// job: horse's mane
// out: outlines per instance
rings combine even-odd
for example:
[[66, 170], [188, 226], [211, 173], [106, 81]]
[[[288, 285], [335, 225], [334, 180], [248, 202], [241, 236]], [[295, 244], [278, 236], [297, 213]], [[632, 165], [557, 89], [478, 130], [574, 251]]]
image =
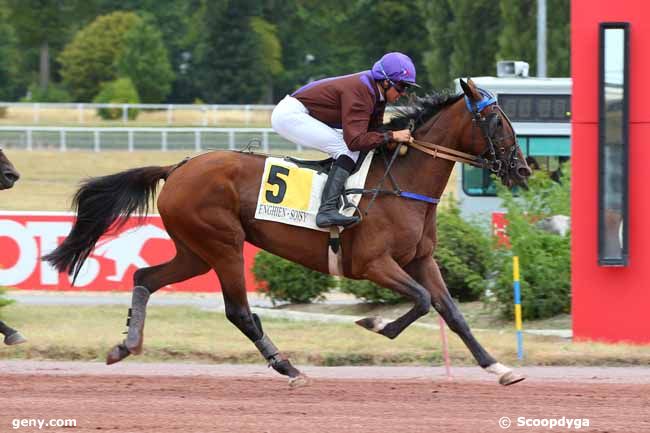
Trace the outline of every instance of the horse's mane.
[[384, 125], [384, 128], [388, 130], [399, 130], [409, 128], [411, 119], [414, 121], [414, 129], [416, 129], [425, 123], [444, 108], [459, 100], [464, 94], [452, 94], [447, 91], [435, 92], [422, 97], [417, 97], [406, 106], [397, 107], [389, 123]]

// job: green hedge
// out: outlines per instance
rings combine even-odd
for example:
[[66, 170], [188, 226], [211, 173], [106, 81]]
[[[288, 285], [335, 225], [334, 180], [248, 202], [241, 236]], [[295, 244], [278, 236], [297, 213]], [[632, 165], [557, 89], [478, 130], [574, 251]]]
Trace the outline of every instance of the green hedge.
[[[100, 92], [92, 101], [96, 103], [118, 103], [138, 104], [140, 101], [136, 88], [130, 78], [120, 78], [116, 80], [102, 84]], [[121, 107], [116, 108], [102, 108], [98, 109], [98, 115], [105, 120], [109, 120], [120, 119], [123, 111]], [[137, 116], [139, 111], [136, 109], [128, 109], [128, 118], [133, 121]]]
[[279, 302], [308, 303], [323, 299], [325, 294], [334, 284], [334, 277], [314, 271], [261, 250], [256, 256], [252, 270], [255, 277], [260, 283], [259, 289], [267, 294], [273, 303]]
[[570, 234], [562, 236], [544, 231], [534, 225], [538, 220], [557, 214], [570, 215], [570, 167], [565, 165], [561, 184], [552, 181], [544, 171], [538, 171], [529, 179], [529, 191], [520, 191], [518, 198], [500, 186], [499, 193], [507, 210], [506, 217], [508, 223], [506, 232], [512, 247], [498, 247], [496, 251], [497, 268], [500, 272], [494, 290], [499, 309], [505, 317], [513, 318], [512, 255], [518, 256], [520, 264], [520, 278], [522, 313], [523, 319], [539, 319], [570, 312], [571, 296], [571, 287]]
[[368, 280], [355, 280], [344, 278], [340, 278], [340, 288], [341, 292], [351, 294], [357, 298], [368, 302], [375, 303], [396, 304], [405, 301], [403, 297], [397, 293], [389, 289], [384, 288]]
[[493, 253], [491, 247], [491, 239], [486, 229], [481, 228], [478, 223], [465, 220], [461, 217], [460, 210], [453, 198], [447, 208], [439, 208], [437, 212], [437, 244], [434, 255], [446, 284], [452, 296], [460, 301], [474, 301], [480, 299], [485, 290], [488, 274], [493, 268]]

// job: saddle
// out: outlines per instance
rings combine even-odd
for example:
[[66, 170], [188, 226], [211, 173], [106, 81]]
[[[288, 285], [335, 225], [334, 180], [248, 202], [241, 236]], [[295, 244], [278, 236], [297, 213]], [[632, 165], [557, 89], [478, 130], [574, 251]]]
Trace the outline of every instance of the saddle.
[[[294, 164], [295, 164], [299, 167], [310, 169], [315, 171], [320, 174], [328, 174], [335, 160], [331, 157], [326, 159], [320, 160], [305, 160], [296, 158], [289, 156], [285, 156], [283, 159]], [[368, 151], [364, 151], [360, 153], [359, 157], [356, 162], [354, 169], [351, 174], [356, 173], [361, 167], [367, 155]]]

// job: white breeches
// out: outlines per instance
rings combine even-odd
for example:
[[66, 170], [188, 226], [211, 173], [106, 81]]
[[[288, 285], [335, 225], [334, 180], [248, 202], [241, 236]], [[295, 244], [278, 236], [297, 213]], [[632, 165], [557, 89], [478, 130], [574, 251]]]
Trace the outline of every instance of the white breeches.
[[309, 115], [307, 108], [297, 99], [288, 94], [273, 110], [271, 118], [272, 128], [285, 139], [305, 147], [314, 148], [324, 152], [335, 159], [342, 155], [346, 155], [356, 162], [359, 156], [359, 152], [349, 150], [344, 140], [342, 131], [331, 127]]

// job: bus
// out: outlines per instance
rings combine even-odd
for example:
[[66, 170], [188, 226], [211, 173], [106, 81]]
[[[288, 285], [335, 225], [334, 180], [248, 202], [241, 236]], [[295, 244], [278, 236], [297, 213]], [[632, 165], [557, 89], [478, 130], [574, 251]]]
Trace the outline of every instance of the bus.
[[[571, 149], [571, 95], [572, 83], [571, 78], [495, 77], [487, 77], [471, 78], [477, 86], [494, 93], [500, 106], [512, 122], [520, 146], [532, 170], [540, 169], [549, 172], [552, 177], [561, 175], [560, 164], [570, 159]], [[488, 170], [462, 164], [457, 164], [455, 176], [455, 194], [464, 217], [480, 215], [488, 216], [497, 211], [502, 211], [493, 178]], [[456, 80], [456, 91], [462, 92], [458, 80]]]

